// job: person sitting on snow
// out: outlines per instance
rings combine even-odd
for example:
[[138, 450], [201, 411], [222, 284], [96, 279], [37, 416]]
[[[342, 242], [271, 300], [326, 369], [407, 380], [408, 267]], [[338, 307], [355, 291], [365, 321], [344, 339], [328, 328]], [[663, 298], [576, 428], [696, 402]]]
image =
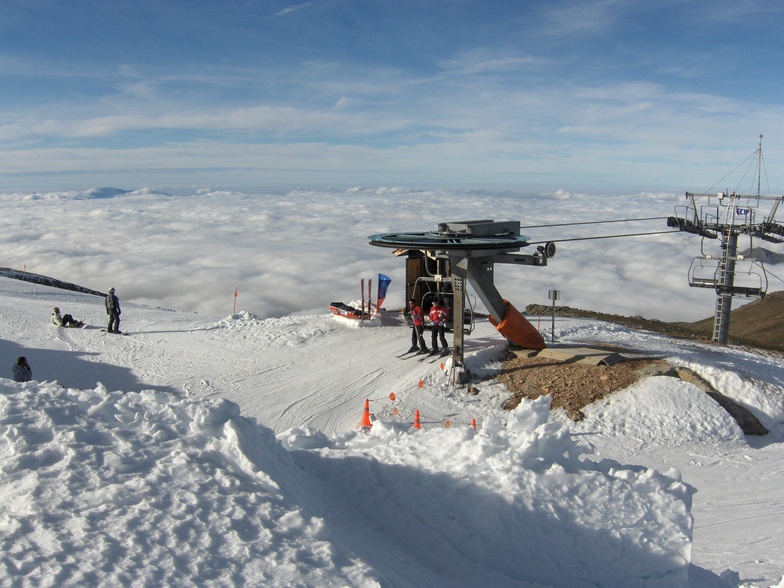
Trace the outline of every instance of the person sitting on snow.
[[84, 326], [84, 322], [75, 320], [70, 314], [66, 314], [61, 316], [59, 307], [54, 307], [51, 317], [51, 323], [57, 326], [70, 327], [80, 327]]
[[19, 382], [26, 382], [32, 380], [32, 373], [30, 365], [24, 356], [20, 356], [13, 366], [13, 373], [14, 381]]

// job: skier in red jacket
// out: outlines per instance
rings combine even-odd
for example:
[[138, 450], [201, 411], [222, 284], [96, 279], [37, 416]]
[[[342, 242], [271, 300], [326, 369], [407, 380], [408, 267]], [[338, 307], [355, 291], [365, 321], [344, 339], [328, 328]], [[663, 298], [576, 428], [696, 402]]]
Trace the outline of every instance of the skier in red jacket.
[[431, 353], [436, 354], [439, 350], [438, 343], [440, 339], [442, 353], [447, 353], [448, 349], [448, 345], [445, 337], [445, 333], [447, 318], [447, 312], [439, 299], [432, 301], [432, 306], [429, 313], [429, 317], [432, 327]]
[[418, 350], [422, 353], [427, 353], [428, 351], [423, 337], [424, 327], [424, 318], [422, 309], [416, 302], [416, 300], [412, 298], [409, 302], [409, 312], [412, 322], [412, 345], [408, 352], [410, 353]]

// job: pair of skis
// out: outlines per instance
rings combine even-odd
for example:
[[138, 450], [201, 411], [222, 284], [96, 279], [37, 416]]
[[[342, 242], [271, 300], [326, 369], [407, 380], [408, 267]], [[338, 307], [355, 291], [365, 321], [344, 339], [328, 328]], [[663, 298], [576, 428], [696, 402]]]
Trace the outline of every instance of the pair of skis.
[[431, 352], [425, 357], [421, 358], [420, 361], [421, 362], [428, 360], [432, 363], [441, 359], [449, 356], [449, 352], [440, 350], [437, 353]]
[[400, 355], [395, 356], [400, 359], [410, 359], [415, 357], [424, 356], [419, 359], [420, 363], [427, 360], [434, 361], [439, 359], [448, 355], [448, 353], [444, 353], [440, 351], [438, 353], [428, 352], [423, 352], [418, 350], [416, 351], [410, 351]]
[[430, 357], [429, 351], [422, 351], [418, 349], [414, 351], [408, 351], [400, 355], [395, 356], [401, 359], [409, 359], [420, 356]]
[[363, 277], [361, 280], [361, 319], [371, 318], [372, 314], [372, 300], [371, 289], [372, 279], [368, 279], [368, 283], [367, 294], [368, 298], [367, 303], [367, 313], [365, 310], [365, 292], [364, 287], [365, 281]]

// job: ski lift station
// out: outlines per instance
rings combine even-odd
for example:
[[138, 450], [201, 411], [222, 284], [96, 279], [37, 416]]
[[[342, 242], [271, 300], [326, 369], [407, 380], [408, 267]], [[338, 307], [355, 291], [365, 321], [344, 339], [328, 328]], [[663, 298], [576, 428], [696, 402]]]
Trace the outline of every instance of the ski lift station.
[[[406, 300], [415, 299], [426, 312], [434, 299], [442, 299], [451, 311], [453, 337], [453, 357], [458, 367], [463, 365], [463, 338], [472, 328], [473, 308], [467, 307], [466, 286], [470, 284], [490, 314], [490, 322], [511, 342], [527, 349], [540, 350], [545, 348], [544, 338], [494, 286], [494, 270], [496, 263], [544, 267], [555, 254], [556, 248], [553, 240], [537, 246], [531, 254], [518, 253], [521, 249], [535, 245], [521, 233], [520, 221], [471, 220], [439, 223], [436, 231], [377, 234], [368, 237], [371, 245], [393, 249], [394, 256], [406, 256]], [[765, 297], [768, 285], [763, 260], [753, 257], [754, 238], [774, 243], [784, 243], [784, 225], [778, 224], [775, 217], [784, 196], [765, 196], [760, 194], [762, 171], [762, 135], [759, 135], [759, 147], [754, 153], [756, 194], [750, 195], [727, 190], [716, 193], [697, 194], [686, 192], [687, 205], [676, 206], [676, 215], [667, 217], [667, 227], [702, 236], [701, 254], [693, 259], [689, 272], [689, 286], [714, 289], [717, 295], [713, 334], [713, 341], [727, 343], [733, 297]], [[625, 237], [673, 232], [669, 230], [610, 236]], [[741, 236], [748, 238], [749, 248], [739, 253], [738, 243]], [[718, 247], [713, 253], [706, 250], [707, 241], [718, 242]], [[624, 219], [630, 222], [652, 219]], [[592, 224], [617, 221], [594, 221]]]
[[471, 220], [473, 221], [441, 222], [435, 232], [413, 232], [378, 234], [369, 237], [371, 245], [394, 249], [393, 255], [406, 257], [406, 300], [415, 299], [427, 311], [432, 300], [443, 299], [451, 310], [453, 338], [453, 357], [457, 366], [463, 366], [463, 337], [471, 331], [473, 308], [467, 307], [466, 286], [470, 284], [490, 314], [490, 321], [508, 340], [525, 348], [541, 349], [545, 347], [544, 339], [535, 327], [528, 322], [512, 304], [501, 296], [494, 284], [494, 266], [499, 263], [543, 267], [555, 253], [555, 245], [551, 243], [538, 246], [533, 254], [520, 254], [519, 250], [530, 245], [528, 237], [520, 234], [520, 221]]

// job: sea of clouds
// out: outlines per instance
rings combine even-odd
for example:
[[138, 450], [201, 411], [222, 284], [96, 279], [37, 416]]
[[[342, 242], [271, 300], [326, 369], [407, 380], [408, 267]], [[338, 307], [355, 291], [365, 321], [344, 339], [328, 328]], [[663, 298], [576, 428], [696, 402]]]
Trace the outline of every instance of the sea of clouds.
[[[549, 304], [548, 290], [560, 291], [559, 305], [667, 320], [695, 321], [713, 315], [715, 296], [711, 289], [689, 288], [688, 273], [692, 258], [702, 254], [700, 237], [668, 229], [665, 218], [685, 203], [683, 197], [665, 193], [593, 195], [561, 191], [540, 194], [358, 187], [345, 190], [296, 190], [250, 193], [201, 189], [175, 195], [149, 189], [130, 191], [112, 188], [65, 192], [1, 194], [0, 199], [5, 213], [0, 221], [1, 266], [51, 276], [103, 292], [114, 286], [121, 300], [224, 317], [239, 309], [264, 318], [325, 312], [329, 302], [359, 299], [361, 279], [375, 281], [380, 272], [393, 278], [385, 307], [404, 306], [405, 263], [388, 249], [369, 246], [368, 236], [381, 233], [437, 231], [439, 222], [482, 219], [519, 221], [532, 244], [556, 241], [557, 252], [545, 268], [496, 264], [495, 281], [501, 295], [522, 310], [529, 303]], [[770, 289], [781, 289], [782, 280], [773, 277]], [[755, 244], [740, 242], [740, 249]], [[520, 253], [533, 253], [533, 245]]]

